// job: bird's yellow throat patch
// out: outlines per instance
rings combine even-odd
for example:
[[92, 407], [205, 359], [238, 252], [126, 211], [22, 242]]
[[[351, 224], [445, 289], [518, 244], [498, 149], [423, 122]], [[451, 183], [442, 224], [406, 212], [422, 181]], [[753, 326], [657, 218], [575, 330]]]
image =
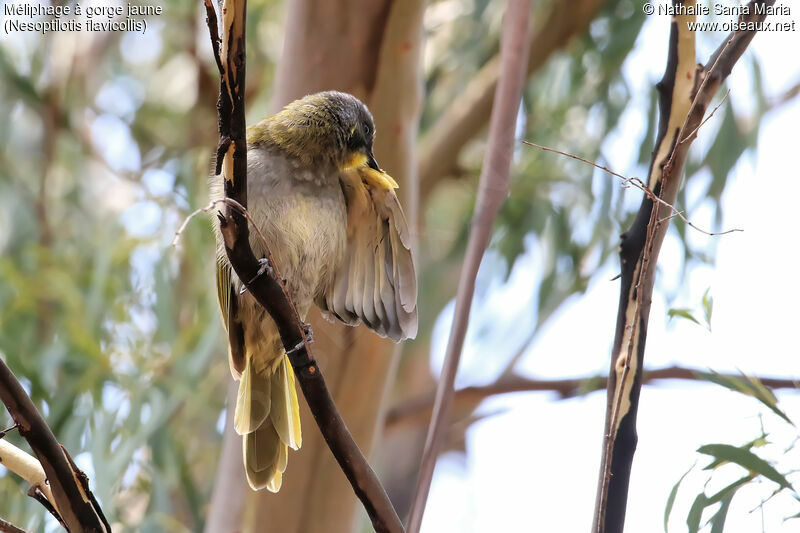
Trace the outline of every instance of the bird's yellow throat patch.
[[383, 170], [377, 171], [367, 165], [367, 155], [360, 153], [356, 153], [350, 159], [342, 170], [356, 170], [363, 181], [369, 185], [376, 188], [391, 191], [400, 187], [393, 178]]
[[357, 152], [352, 155], [350, 159], [346, 162], [344, 166], [344, 170], [347, 170], [363, 166], [367, 166], [367, 157], [364, 153]]

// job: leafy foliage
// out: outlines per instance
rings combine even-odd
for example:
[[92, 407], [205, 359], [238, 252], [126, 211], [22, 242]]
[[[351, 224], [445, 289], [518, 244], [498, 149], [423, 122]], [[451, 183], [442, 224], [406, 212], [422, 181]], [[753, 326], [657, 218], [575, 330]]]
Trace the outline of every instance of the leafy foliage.
[[[703, 527], [710, 526], [710, 533], [722, 533], [726, 519], [734, 497], [740, 489], [761, 490], [761, 481], [767, 480], [777, 485], [762, 502], [759, 507], [763, 507], [772, 497], [784, 492], [789, 494], [796, 501], [800, 501], [800, 495], [795, 488], [797, 476], [797, 469], [791, 469], [781, 472], [778, 466], [784, 456], [798, 444], [799, 434], [787, 446], [783, 446], [779, 454], [773, 453], [769, 459], [765, 459], [756, 454], [754, 450], [758, 448], [764, 448], [771, 444], [762, 426], [761, 434], [752, 440], [740, 446], [718, 443], [703, 445], [697, 451], [701, 454], [712, 457], [712, 461], [701, 469], [705, 472], [710, 472], [706, 485], [710, 483], [716, 476], [724, 476], [719, 472], [732, 465], [745, 470], [746, 474], [708, 497], [705, 490], [697, 494], [687, 516], [686, 523], [690, 533], [696, 533]], [[697, 373], [698, 376], [725, 387], [732, 391], [756, 398], [796, 431], [795, 426], [780, 407], [774, 394], [757, 379], [743, 375], [739, 378], [712, 373]], [[665, 509], [664, 525], [667, 532], [668, 523], [680, 486], [684, 480], [695, 468], [694, 466], [677, 481], [670, 494]], [[720, 504], [703, 526], [702, 521], [705, 511], [713, 508]]]

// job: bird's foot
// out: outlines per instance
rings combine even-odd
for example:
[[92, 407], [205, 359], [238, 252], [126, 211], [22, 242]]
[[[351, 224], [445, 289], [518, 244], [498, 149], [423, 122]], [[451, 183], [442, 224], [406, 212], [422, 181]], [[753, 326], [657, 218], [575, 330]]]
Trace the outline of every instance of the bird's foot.
[[310, 323], [301, 322], [301, 326], [304, 332], [305, 338], [306, 343], [310, 344], [314, 342], [313, 331]]
[[240, 295], [247, 291], [247, 287], [255, 281], [255, 280], [266, 272], [271, 276], [274, 274], [274, 270], [270, 264], [268, 258], [260, 258], [258, 261], [260, 266], [257, 272], [250, 281], [245, 284], [243, 284], [239, 292]]
[[298, 344], [286, 352], [287, 356], [292, 357], [298, 354], [306, 345], [314, 342], [313, 336], [313, 332], [310, 324], [301, 321], [301, 326], [303, 330], [304, 334], [304, 339], [297, 343]]

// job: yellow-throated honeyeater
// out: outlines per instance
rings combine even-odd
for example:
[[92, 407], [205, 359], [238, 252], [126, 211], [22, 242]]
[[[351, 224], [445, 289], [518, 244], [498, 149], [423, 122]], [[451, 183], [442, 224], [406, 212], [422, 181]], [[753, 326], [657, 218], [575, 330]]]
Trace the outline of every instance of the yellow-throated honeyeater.
[[[307, 96], [286, 106], [282, 111], [248, 128], [248, 213], [261, 231], [302, 320], [314, 302], [325, 315], [353, 326], [361, 322], [378, 334], [397, 341], [417, 335], [417, 287], [406, 220], [394, 191], [398, 184], [378, 166], [372, 152], [375, 129], [372, 116], [364, 104], [349, 94], [331, 91]], [[288, 458], [288, 447], [298, 450], [302, 441], [294, 373], [287, 359], [276, 326], [267, 312], [245, 290], [229, 265], [217, 227], [217, 283], [220, 308], [228, 334], [230, 367], [235, 378], [240, 380], [233, 427], [243, 438], [243, 459], [248, 481], [252, 488], [279, 491]], [[267, 254], [255, 231], [249, 232], [252, 250], [259, 258]], [[212, 197], [222, 197], [221, 179], [212, 180]]]

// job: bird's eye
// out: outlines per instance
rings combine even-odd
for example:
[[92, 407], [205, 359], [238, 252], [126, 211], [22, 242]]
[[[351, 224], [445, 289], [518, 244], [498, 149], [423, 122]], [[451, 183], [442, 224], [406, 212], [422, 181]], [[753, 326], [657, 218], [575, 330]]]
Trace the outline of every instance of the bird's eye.
[[370, 138], [371, 132], [371, 128], [369, 124], [368, 123], [364, 123], [363, 125], [365, 137], [368, 139]]

